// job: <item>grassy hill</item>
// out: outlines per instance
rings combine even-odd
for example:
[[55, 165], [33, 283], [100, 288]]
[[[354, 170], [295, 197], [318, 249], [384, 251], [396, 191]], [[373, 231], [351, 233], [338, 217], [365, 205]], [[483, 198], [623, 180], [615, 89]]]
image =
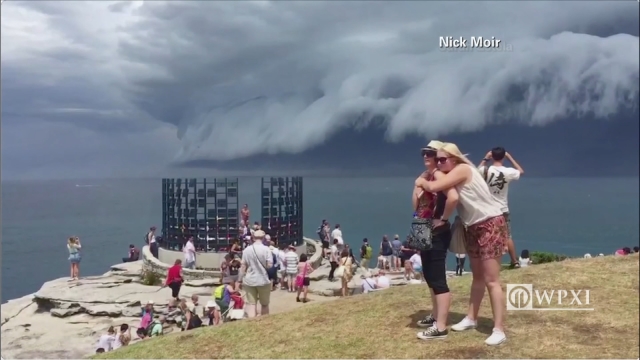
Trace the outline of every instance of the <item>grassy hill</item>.
[[[483, 342], [492, 329], [490, 305], [486, 296], [481, 310], [478, 329], [460, 333], [451, 332], [446, 340], [426, 342], [416, 339], [416, 321], [427, 315], [430, 305], [425, 286], [406, 286], [319, 304], [310, 303], [302, 309], [257, 319], [237, 322], [214, 328], [205, 328], [147, 340], [103, 355], [96, 358], [361, 358], [639, 358], [639, 262], [636, 256], [568, 260], [563, 262], [544, 264], [502, 273], [504, 283], [533, 283], [536, 289], [590, 289], [592, 311], [510, 311], [507, 315], [507, 342], [497, 347], [486, 346]], [[450, 320], [450, 325], [462, 319], [466, 311], [469, 292], [470, 276], [450, 280], [453, 297]]]

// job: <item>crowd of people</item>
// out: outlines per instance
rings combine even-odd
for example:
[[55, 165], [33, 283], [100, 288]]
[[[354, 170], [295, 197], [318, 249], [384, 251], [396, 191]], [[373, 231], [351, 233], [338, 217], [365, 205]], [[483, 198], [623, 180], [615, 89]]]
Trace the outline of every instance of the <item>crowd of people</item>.
[[[464, 331], [476, 328], [479, 310], [486, 291], [489, 295], [493, 316], [493, 331], [484, 343], [493, 346], [505, 342], [505, 305], [500, 275], [502, 255], [509, 254], [511, 268], [527, 267], [533, 263], [528, 250], [523, 250], [518, 258], [511, 232], [508, 199], [508, 189], [510, 182], [518, 180], [525, 171], [503, 147], [496, 147], [487, 153], [476, 167], [453, 143], [431, 141], [421, 152], [425, 169], [414, 182], [412, 200], [414, 222], [430, 225], [424, 248], [414, 248], [416, 233], [411, 233], [404, 242], [397, 235], [391, 240], [385, 235], [380, 244], [377, 261], [378, 273], [374, 277], [368, 269], [374, 252], [368, 238], [363, 239], [358, 263], [351, 248], [344, 241], [341, 226], [337, 224], [332, 228], [327, 220], [323, 220], [317, 231], [322, 244], [323, 257], [330, 262], [329, 281], [342, 281], [342, 296], [348, 295], [348, 286], [358, 266], [365, 268], [363, 292], [367, 293], [389, 287], [390, 283], [385, 271], [403, 271], [406, 279], [423, 279], [428, 285], [432, 306], [431, 313], [416, 324], [425, 329], [416, 335], [420, 340], [445, 339], [450, 331]], [[222, 268], [224, 284], [215, 291], [214, 300], [201, 308], [196, 297], [192, 297], [190, 306], [178, 297], [183, 280], [181, 259], [169, 270], [164, 286], [171, 287], [175, 310], [186, 314], [180, 322], [184, 331], [203, 325], [199, 315], [209, 319], [209, 325], [217, 325], [224, 322], [224, 314], [232, 303], [240, 303], [244, 306], [243, 314], [250, 318], [269, 314], [270, 293], [279, 289], [297, 293], [296, 301], [307, 302], [309, 275], [314, 269], [305, 254], [298, 256], [294, 247], [279, 248], [256, 223], [252, 228], [245, 227], [243, 246], [236, 242], [225, 258]], [[462, 275], [468, 257], [472, 276], [467, 314], [460, 322], [447, 327], [451, 297], [446, 274], [446, 256], [458, 238], [464, 250], [456, 251], [456, 275]], [[143, 313], [139, 333], [140, 338], [162, 335], [162, 329], [156, 325], [164, 323], [165, 317], [153, 320], [152, 307]], [[195, 261], [195, 251], [188, 246], [184, 246], [186, 268], [192, 268]], [[617, 251], [615, 255], [626, 255], [632, 252], [628, 247]], [[70, 261], [74, 249], [81, 246], [69, 241]], [[243, 224], [248, 224], [248, 208], [243, 214]], [[453, 225], [449, 221], [455, 210], [458, 215]], [[147, 237], [149, 245], [153, 244], [153, 233]], [[115, 330], [111, 328], [106, 336], [115, 336]], [[513, 167], [504, 166], [508, 160]], [[121, 347], [127, 341], [120, 341]]]

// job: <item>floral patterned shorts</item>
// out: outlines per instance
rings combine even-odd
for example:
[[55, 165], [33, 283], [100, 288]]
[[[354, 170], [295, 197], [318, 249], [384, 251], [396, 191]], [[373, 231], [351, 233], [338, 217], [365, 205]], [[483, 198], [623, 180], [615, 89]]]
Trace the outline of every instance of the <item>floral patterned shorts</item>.
[[508, 226], [504, 216], [500, 215], [486, 220], [468, 227], [466, 231], [465, 241], [468, 255], [473, 258], [479, 258], [485, 260], [499, 258], [507, 252], [507, 242], [509, 235]]

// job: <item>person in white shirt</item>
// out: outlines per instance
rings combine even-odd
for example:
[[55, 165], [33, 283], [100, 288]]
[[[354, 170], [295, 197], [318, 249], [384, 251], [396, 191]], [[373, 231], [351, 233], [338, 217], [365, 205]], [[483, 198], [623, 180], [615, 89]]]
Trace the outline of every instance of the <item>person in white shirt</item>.
[[[510, 216], [508, 204], [508, 194], [509, 184], [513, 181], [519, 180], [520, 176], [524, 174], [524, 170], [503, 147], [496, 147], [487, 153], [479, 165], [479, 169], [488, 185], [493, 198], [499, 203], [504, 216], [507, 223], [508, 235], [507, 247], [511, 261], [511, 267], [515, 268], [519, 266], [516, 256], [516, 251], [512, 236], [510, 222]], [[513, 167], [507, 167], [503, 165], [505, 159], [510, 161]], [[492, 161], [491, 166], [486, 163]]]
[[[530, 258], [529, 251], [525, 249], [526, 250], [522, 250], [521, 255], [519, 259], [519, 263], [520, 267], [526, 267], [532, 264], [532, 260]], [[589, 257], [591, 257], [590, 254]]]
[[334, 280], [334, 273], [335, 271], [338, 267], [339, 256], [339, 252], [337, 244], [338, 244], [338, 240], [334, 239], [332, 244], [329, 250], [330, 254], [329, 256], [330, 260], [331, 269], [328, 278], [329, 282]]
[[337, 239], [337, 246], [338, 250], [341, 250], [344, 245], [343, 237], [342, 232], [340, 228], [340, 224], [336, 224], [334, 229], [331, 233], [331, 237], [332, 241]]
[[376, 282], [376, 288], [379, 289], [385, 289], [390, 287], [390, 280], [386, 275], [385, 271], [379, 271], [378, 276]]
[[[268, 271], [273, 265], [272, 254], [268, 247], [264, 246], [263, 241], [265, 234], [263, 230], [256, 230], [253, 238], [254, 242], [243, 251], [239, 278], [246, 295], [246, 308], [247, 317], [252, 318], [257, 316], [269, 314], [269, 308], [271, 289], [271, 282], [269, 278]], [[257, 306], [259, 301], [260, 307]]]
[[183, 248], [183, 249], [185, 264], [184, 268], [191, 269], [195, 269], [196, 261], [196, 252], [194, 244], [194, 240], [193, 236], [190, 236], [187, 242]]
[[[454, 331], [462, 331], [476, 328], [479, 309], [487, 288], [492, 306], [494, 324], [492, 334], [485, 341], [485, 345], [496, 346], [507, 340], [504, 331], [504, 322], [506, 309], [504, 293], [500, 279], [501, 257], [505, 254], [509, 236], [506, 222], [501, 206], [493, 197], [480, 171], [462, 153], [456, 145], [451, 143], [444, 143], [437, 151], [437, 168], [446, 175], [430, 182], [422, 177], [415, 180], [415, 186], [430, 192], [444, 191], [454, 187], [458, 193], [457, 213], [466, 229], [465, 243], [473, 274], [468, 312], [464, 319], [450, 328]], [[444, 334], [448, 331], [444, 324], [437, 323], [440, 328], [430, 329], [424, 332]]]
[[465, 264], [466, 254], [455, 254], [456, 258], [456, 276], [462, 276], [464, 269]]
[[414, 273], [414, 275], [413, 273], [415, 279], [420, 279], [422, 275], [422, 260], [420, 254], [416, 252], [414, 255], [413, 254], [409, 260], [410, 264], [411, 263]]
[[115, 340], [116, 336], [114, 327], [110, 326], [107, 331], [107, 334], [100, 336], [96, 349], [96, 353], [101, 353], [105, 352], [110, 351], [113, 349], [113, 344]]
[[113, 348], [114, 350], [120, 348], [120, 347], [129, 345], [129, 344], [131, 340], [131, 327], [128, 326], [128, 324], [122, 324], [120, 327], [120, 332], [117, 334], [113, 343]]
[[377, 288], [376, 282], [372, 277], [371, 273], [367, 272], [365, 274], [365, 279], [364, 277], [362, 285], [363, 289], [363, 293], [366, 294], [373, 291]]
[[298, 267], [299, 259], [294, 246], [289, 246], [288, 250], [285, 256], [285, 268], [287, 279], [287, 283], [289, 292], [296, 292], [295, 283], [295, 279], [297, 275], [298, 271]]

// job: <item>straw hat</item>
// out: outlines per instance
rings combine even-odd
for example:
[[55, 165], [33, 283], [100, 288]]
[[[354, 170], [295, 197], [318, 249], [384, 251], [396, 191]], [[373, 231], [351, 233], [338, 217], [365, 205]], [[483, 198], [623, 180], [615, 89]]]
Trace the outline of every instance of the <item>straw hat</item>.
[[425, 149], [432, 149], [437, 150], [441, 148], [444, 144], [443, 142], [437, 140], [433, 140], [429, 142]]

